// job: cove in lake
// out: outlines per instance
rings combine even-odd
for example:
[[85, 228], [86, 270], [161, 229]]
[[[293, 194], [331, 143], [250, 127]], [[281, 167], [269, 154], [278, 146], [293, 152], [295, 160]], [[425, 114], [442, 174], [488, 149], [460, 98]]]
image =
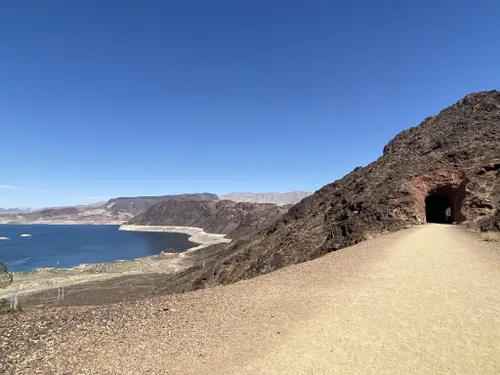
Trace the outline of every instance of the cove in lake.
[[[188, 240], [189, 235], [178, 233], [151, 233], [118, 231], [119, 226], [115, 225], [0, 225], [0, 237], [9, 238], [0, 241], [0, 261], [7, 263], [10, 271], [28, 271], [42, 267], [68, 268], [83, 264], [111, 262], [118, 260], [131, 260], [158, 254], [169, 248], [181, 252], [198, 245]], [[31, 235], [21, 237], [22, 233]]]

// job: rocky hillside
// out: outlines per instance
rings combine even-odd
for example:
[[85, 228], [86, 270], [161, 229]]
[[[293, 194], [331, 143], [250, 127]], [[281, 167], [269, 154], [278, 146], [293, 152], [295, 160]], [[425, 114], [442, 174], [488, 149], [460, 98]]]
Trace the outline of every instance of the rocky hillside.
[[240, 202], [263, 203], [271, 203], [284, 206], [284, 205], [295, 204], [299, 202], [304, 198], [312, 194], [312, 193], [300, 191], [292, 191], [294, 192], [280, 193], [275, 192], [265, 193], [235, 192], [223, 195], [219, 198]]
[[112, 199], [107, 202], [106, 207], [109, 210], [113, 212], [124, 212], [135, 215], [145, 211], [156, 203], [172, 199], [187, 199], [195, 201], [204, 200], [215, 200], [219, 199], [216, 194], [208, 193], [196, 193], [194, 194], [182, 194], [176, 195], [154, 196], [126, 197], [121, 197]]
[[127, 224], [132, 225], [189, 226], [202, 228], [207, 232], [228, 234], [228, 237], [235, 239], [243, 239], [258, 232], [272, 223], [288, 210], [287, 208], [271, 204], [262, 204], [239, 202], [239, 203], [227, 200], [213, 201], [196, 201], [188, 199], [177, 199], [159, 202], [141, 214], [130, 220]]
[[284, 266], [309, 260], [350, 245], [384, 232], [393, 231], [428, 221], [465, 223], [483, 230], [500, 230], [500, 91], [491, 91], [469, 95], [440, 113], [424, 120], [419, 126], [411, 128], [399, 134], [385, 146], [381, 157], [366, 167], [358, 167], [341, 179], [325, 186], [293, 207], [281, 218], [266, 229], [246, 242], [241, 242], [229, 248], [208, 268], [192, 270], [177, 279], [178, 288], [183, 290], [233, 282], [266, 273]]

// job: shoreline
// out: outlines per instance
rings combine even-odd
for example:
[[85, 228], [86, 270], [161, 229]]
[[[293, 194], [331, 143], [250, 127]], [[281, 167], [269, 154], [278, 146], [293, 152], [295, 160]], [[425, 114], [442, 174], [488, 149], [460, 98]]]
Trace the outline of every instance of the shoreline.
[[10, 285], [0, 290], [0, 299], [11, 297], [16, 291], [20, 295], [27, 295], [55, 288], [59, 286], [69, 287], [73, 285], [96, 281], [101, 281], [111, 279], [117, 277], [152, 273], [157, 274], [171, 274], [176, 273], [188, 268], [193, 264], [187, 259], [180, 258], [180, 253], [163, 253], [129, 260], [117, 260], [112, 262], [98, 263], [85, 263], [72, 267], [65, 268], [47, 267], [43, 267], [28, 271], [16, 271], [12, 272], [15, 281]]
[[204, 229], [198, 227], [180, 226], [168, 226], [134, 225], [121, 225], [119, 229], [121, 231], [144, 232], [169, 233], [176, 233], [187, 234], [189, 237], [189, 241], [199, 245], [198, 246], [188, 249], [178, 255], [182, 257], [185, 254], [216, 244], [223, 243], [228, 243], [233, 240], [226, 238], [226, 234], [209, 233], [204, 231]]
[[[206, 233], [202, 228], [177, 226], [148, 226], [122, 225], [118, 229], [123, 231], [146, 232], [178, 233], [187, 234], [190, 241], [198, 245], [180, 253], [165, 253], [129, 260], [117, 260], [112, 262], [98, 263], [85, 263], [67, 268], [37, 268], [33, 270], [13, 272], [15, 282], [6, 288], [0, 290], [0, 298], [9, 298], [18, 291], [20, 295], [26, 295], [56, 288], [61, 285], [68, 287], [73, 285], [96, 281], [101, 281], [121, 276], [145, 274], [170, 274], [177, 273], [194, 265], [196, 257], [195, 252], [211, 245], [231, 242], [231, 239], [225, 238], [225, 234]], [[94, 225], [119, 225], [121, 224], [109, 224], [98, 223]], [[55, 224], [51, 225], [72, 225], [67, 223], [63, 224]], [[37, 224], [24, 224], [28, 226]]]

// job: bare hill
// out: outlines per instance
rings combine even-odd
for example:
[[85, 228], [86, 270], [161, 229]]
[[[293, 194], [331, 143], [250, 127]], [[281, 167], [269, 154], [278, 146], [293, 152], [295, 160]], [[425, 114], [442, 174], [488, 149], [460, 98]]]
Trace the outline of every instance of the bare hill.
[[288, 210], [287, 208], [271, 204], [263, 204], [239, 202], [239, 203], [227, 200], [213, 201], [198, 201], [187, 199], [175, 199], [160, 202], [154, 205], [144, 212], [130, 220], [127, 224], [132, 225], [182, 226], [189, 226], [203, 228], [206, 232], [223, 233], [234, 239], [243, 239], [258, 232], [272, 223]]

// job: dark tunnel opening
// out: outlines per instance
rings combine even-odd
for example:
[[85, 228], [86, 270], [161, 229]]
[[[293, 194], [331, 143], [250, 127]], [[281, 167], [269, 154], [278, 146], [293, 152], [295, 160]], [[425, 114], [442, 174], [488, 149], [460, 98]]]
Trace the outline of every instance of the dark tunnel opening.
[[425, 205], [426, 223], [437, 223], [446, 224], [461, 223], [466, 219], [461, 210], [466, 190], [466, 186], [467, 180], [464, 180], [460, 185], [450, 184], [442, 185], [430, 191], [425, 200]]
[[451, 203], [449, 199], [444, 195], [433, 194], [427, 197], [425, 201], [426, 211], [426, 221], [430, 223], [453, 224], [453, 211]]

